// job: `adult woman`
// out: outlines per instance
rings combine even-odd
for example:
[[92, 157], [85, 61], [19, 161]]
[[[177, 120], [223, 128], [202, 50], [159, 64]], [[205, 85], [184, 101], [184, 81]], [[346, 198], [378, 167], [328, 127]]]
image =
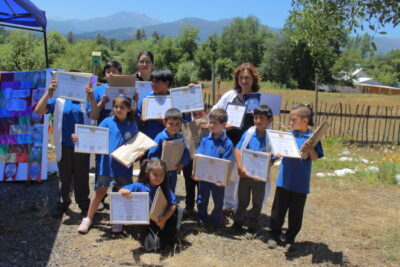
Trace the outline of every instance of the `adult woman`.
[[153, 68], [154, 61], [154, 57], [152, 53], [150, 51], [144, 50], [145, 51], [141, 51], [138, 55], [137, 60], [138, 71], [134, 74], [136, 78], [136, 80], [143, 81], [149, 81], [150, 79]]

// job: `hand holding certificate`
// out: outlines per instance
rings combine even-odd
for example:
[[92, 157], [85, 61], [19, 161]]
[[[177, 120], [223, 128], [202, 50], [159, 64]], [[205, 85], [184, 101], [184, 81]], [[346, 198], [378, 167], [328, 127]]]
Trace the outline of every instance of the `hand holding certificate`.
[[109, 153], [109, 128], [91, 126], [85, 125], [75, 124], [75, 134], [77, 135], [78, 139], [75, 145], [74, 152], [84, 153], [107, 154]]
[[149, 224], [149, 192], [133, 192], [129, 195], [132, 197], [128, 199], [118, 193], [109, 193], [110, 199], [110, 222], [116, 224], [145, 224], [145, 225]]
[[170, 93], [171, 97], [172, 107], [178, 109], [182, 112], [187, 112], [200, 110], [204, 110], [204, 104], [201, 85], [197, 85], [193, 87], [185, 87], [170, 89]]
[[226, 110], [226, 111], [228, 115], [228, 119], [227, 124], [240, 128], [242, 125], [243, 120], [246, 110], [246, 108], [247, 106], [243, 104], [229, 103], [228, 104]]
[[97, 80], [97, 77], [90, 73], [70, 72], [56, 71], [58, 72], [54, 72], [54, 78], [57, 79], [57, 87], [53, 95], [54, 97], [58, 97], [66, 99], [69, 99], [81, 102], [86, 102], [87, 97], [86, 88], [89, 84], [95, 84]]
[[223, 185], [223, 186], [227, 186], [229, 182], [229, 177], [230, 165], [231, 161], [207, 156], [198, 154], [195, 153], [193, 166], [194, 172], [193, 177], [197, 177], [203, 181], [214, 183], [219, 183]]
[[271, 153], [260, 152], [244, 149], [242, 151], [242, 167], [246, 170], [247, 174], [262, 181], [267, 182], [269, 177], [269, 167], [271, 159]]
[[163, 119], [167, 110], [171, 108], [171, 96], [167, 96], [163, 95], [165, 96], [149, 96], [143, 99], [142, 114], [143, 118], [148, 119]]
[[[322, 138], [323, 135], [325, 134], [329, 127], [329, 123], [325, 120], [315, 131], [311, 136], [309, 139], [309, 141], [311, 142], [311, 146], [313, 149]], [[300, 151], [301, 155], [303, 159], [307, 159], [309, 155], [309, 152], [307, 151], [302, 147]]]
[[282, 157], [301, 158], [300, 152], [297, 146], [297, 144], [294, 137], [292, 133], [279, 131], [267, 130], [268, 137], [270, 141], [272, 148], [273, 152], [282, 156]]

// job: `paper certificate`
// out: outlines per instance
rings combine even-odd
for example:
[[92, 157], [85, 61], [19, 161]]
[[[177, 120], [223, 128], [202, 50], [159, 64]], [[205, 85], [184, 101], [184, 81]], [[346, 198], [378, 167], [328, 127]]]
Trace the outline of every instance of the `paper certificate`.
[[75, 133], [78, 137], [78, 141], [75, 144], [74, 152], [84, 153], [107, 154], [109, 153], [109, 130], [108, 128], [92, 126], [77, 124], [75, 124]]
[[195, 154], [194, 161], [194, 176], [199, 178], [203, 181], [214, 183], [220, 183], [225, 186], [229, 184], [229, 175], [230, 165], [231, 161], [207, 156], [198, 154]]
[[108, 96], [110, 101], [106, 103], [105, 108], [106, 109], [112, 109], [112, 104], [114, 99], [121, 94], [126, 96], [132, 99], [135, 94], [136, 90], [134, 87], [113, 87], [107, 86], [109, 87], [105, 87], [105, 95], [107, 95]]
[[239, 128], [242, 126], [243, 119], [246, 111], [246, 105], [244, 104], [228, 103], [226, 110], [226, 111], [228, 115], [228, 119], [227, 123], [230, 125], [232, 125]]
[[136, 89], [139, 95], [139, 102], [143, 100], [146, 96], [153, 92], [152, 86], [151, 85], [151, 81], [136, 81], [135, 85], [136, 87]]
[[86, 102], [87, 96], [86, 90], [86, 86], [91, 82], [92, 74], [86, 73], [64, 72], [58, 71], [55, 75], [57, 82], [57, 86], [53, 96], [62, 98], [69, 99], [81, 102]]
[[143, 100], [142, 113], [144, 118], [149, 119], [163, 119], [167, 110], [171, 108], [171, 97], [169, 96], [148, 96]]
[[[322, 137], [328, 129], [329, 128], [329, 124], [326, 120], [322, 122], [310, 137], [309, 140], [311, 143], [311, 147], [313, 147], [314, 148], [317, 144], [322, 138]], [[309, 157], [309, 153], [302, 148], [301, 148], [300, 152], [303, 159], [307, 159]]]
[[185, 144], [182, 139], [175, 139], [177, 140], [165, 141], [162, 144], [162, 151], [161, 160], [165, 161], [167, 166], [167, 171], [177, 170], [177, 165], [181, 160], [184, 152], [185, 146]]
[[128, 199], [118, 193], [109, 193], [110, 197], [110, 223], [129, 224], [149, 224], [149, 192], [131, 192], [131, 199]]
[[292, 133], [271, 130], [267, 130], [268, 137], [269, 139], [274, 153], [279, 154], [283, 157], [300, 158], [301, 158], [299, 148], [298, 150], [297, 144], [294, 137]]
[[184, 138], [185, 143], [188, 145], [191, 158], [193, 158], [197, 147], [198, 147], [202, 138], [208, 134], [209, 134], [209, 130], [200, 126], [206, 121], [202, 119], [198, 119], [193, 121], [183, 123], [182, 126], [182, 131]]
[[262, 152], [243, 149], [242, 152], [242, 166], [251, 177], [256, 177], [264, 181], [267, 181], [269, 169], [269, 166], [271, 158], [271, 153]]
[[201, 85], [197, 85], [191, 88], [187, 87], [176, 88], [174, 89], [170, 89], [170, 93], [171, 97], [172, 107], [179, 109], [182, 112], [188, 112], [193, 111], [204, 110], [204, 103], [203, 98], [202, 89]]

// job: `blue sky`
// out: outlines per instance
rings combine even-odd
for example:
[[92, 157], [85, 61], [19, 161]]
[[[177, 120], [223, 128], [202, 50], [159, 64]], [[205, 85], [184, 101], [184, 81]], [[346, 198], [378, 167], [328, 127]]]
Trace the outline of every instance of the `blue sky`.
[[[235, 17], [245, 17], [253, 15], [259, 18], [262, 24], [275, 28], [282, 28], [291, 8], [291, 0], [201, 0], [197, 1], [179, 0], [150, 0], [146, 1], [124, 0], [69, 0], [65, 1], [51, 0], [31, 0], [36, 6], [45, 11], [49, 19], [86, 19], [107, 16], [121, 11], [134, 12], [146, 15], [164, 22], [169, 22], [188, 17], [196, 17], [208, 20], [216, 20]], [[390, 26], [385, 28], [388, 33], [385, 37], [400, 38], [400, 26], [394, 29]]]

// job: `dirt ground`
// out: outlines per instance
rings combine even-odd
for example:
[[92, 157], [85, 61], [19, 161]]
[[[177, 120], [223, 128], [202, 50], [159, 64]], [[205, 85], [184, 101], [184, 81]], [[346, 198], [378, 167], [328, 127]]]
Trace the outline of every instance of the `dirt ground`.
[[[135, 232], [133, 226], [126, 227], [124, 233], [119, 235], [112, 234], [108, 222], [110, 212], [106, 209], [96, 215], [94, 226], [88, 234], [82, 236], [76, 232], [81, 219], [77, 206], [73, 204], [70, 211], [59, 221], [48, 216], [56, 202], [58, 181], [54, 175], [49, 180], [39, 184], [20, 183], [19, 184], [0, 184], [0, 266], [167, 266], [287, 266], [291, 265], [344, 266], [399, 266], [400, 262], [391, 260], [384, 256], [385, 246], [391, 246], [384, 237], [394, 233], [399, 239], [399, 212], [400, 186], [380, 186], [357, 182], [345, 178], [337, 179], [313, 178], [312, 191], [307, 200], [302, 231], [298, 236], [295, 252], [289, 252], [282, 246], [272, 250], [267, 248], [269, 217], [275, 187], [263, 209], [261, 219], [262, 230], [259, 237], [251, 238], [247, 235], [232, 235], [225, 229], [212, 232], [199, 230], [194, 220], [184, 220], [179, 236], [179, 243], [173, 248], [157, 253], [147, 253], [140, 248], [140, 244], [130, 234]], [[180, 206], [184, 208], [184, 189], [183, 176], [178, 179], [177, 194]], [[228, 217], [227, 226], [232, 225], [232, 220]], [[278, 170], [275, 166], [274, 173]]]

